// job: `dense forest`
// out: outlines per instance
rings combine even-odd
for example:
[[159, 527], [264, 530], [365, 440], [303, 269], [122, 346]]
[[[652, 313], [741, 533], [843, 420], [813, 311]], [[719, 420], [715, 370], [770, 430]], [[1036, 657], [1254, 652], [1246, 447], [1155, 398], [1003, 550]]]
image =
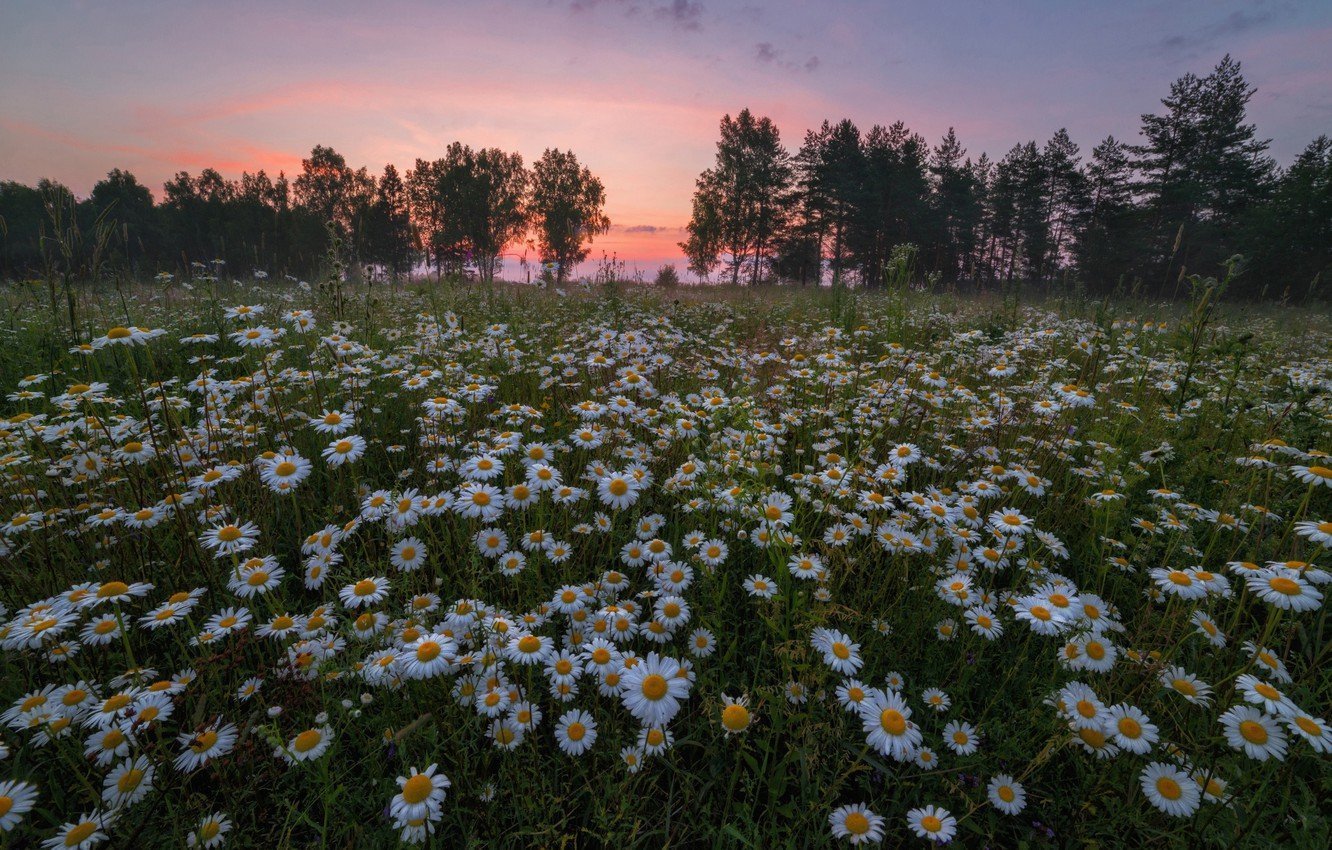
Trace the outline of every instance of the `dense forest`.
[[294, 180], [279, 172], [275, 180], [262, 170], [230, 181], [211, 167], [195, 176], [181, 171], [166, 183], [161, 201], [129, 171], [114, 169], [81, 201], [60, 184], [44, 179], [35, 187], [0, 181], [0, 278], [67, 271], [72, 262], [98, 271], [119, 270], [146, 277], [162, 271], [188, 273], [199, 266], [245, 276], [253, 272], [308, 275], [320, 270], [335, 239], [340, 262], [394, 276], [427, 267], [434, 273], [494, 279], [505, 254], [515, 250], [532, 262], [548, 263], [557, 277], [564, 277], [588, 255], [590, 240], [609, 229], [603, 184], [571, 152], [549, 149], [528, 169], [519, 154], [453, 143], [437, 161], [419, 160], [403, 175], [391, 163], [378, 175], [348, 166], [344, 157], [330, 147], [316, 146]]
[[1308, 296], [1327, 275], [1332, 258], [1332, 141], [1321, 135], [1285, 171], [1278, 169], [1245, 112], [1255, 90], [1244, 81], [1239, 63], [1226, 56], [1207, 77], [1188, 74], [1174, 83], [1160, 113], [1144, 115], [1136, 145], [1111, 136], [1094, 146], [1088, 159], [1063, 128], [1046, 141], [1015, 144], [998, 162], [983, 153], [972, 159], [951, 128], [934, 147], [900, 122], [863, 131], [848, 119], [809, 130], [794, 155], [783, 144], [776, 124], [747, 110], [722, 119], [715, 165], [699, 176], [684, 250], [694, 274], [735, 283], [843, 281], [875, 286], [906, 270], [913, 278], [955, 283], [1068, 282], [1094, 294], [1121, 290], [1171, 297], [1186, 274], [1216, 275], [1237, 255], [1243, 255], [1231, 293], [1249, 297]]
[[[863, 131], [848, 119], [809, 130], [794, 154], [784, 146], [776, 124], [747, 110], [722, 118], [715, 165], [699, 176], [684, 251], [697, 278], [739, 284], [844, 282], [877, 287], [893, 276], [974, 286], [1021, 281], [1076, 286], [1090, 293], [1129, 291], [1170, 297], [1187, 274], [1218, 274], [1236, 254], [1243, 257], [1231, 293], [1247, 297], [1305, 297], [1318, 291], [1332, 264], [1332, 139], [1317, 137], [1286, 169], [1279, 169], [1245, 113], [1255, 90], [1244, 80], [1239, 63], [1226, 56], [1207, 76], [1185, 75], [1172, 85], [1159, 113], [1144, 115], [1135, 144], [1110, 135], [1086, 155], [1062, 128], [1047, 141], [1015, 144], [1002, 158], [970, 156], [952, 128], [933, 146], [901, 121]], [[160, 200], [130, 172], [115, 168], [82, 200], [57, 182], [0, 182], [0, 279], [51, 274], [58, 269], [150, 275], [223, 263], [228, 273], [316, 274], [333, 244], [353, 267], [397, 275], [419, 270], [492, 279], [501, 274], [505, 255], [548, 264], [563, 278], [588, 255], [590, 241], [609, 229], [603, 184], [569, 152], [548, 149], [529, 169], [518, 154], [454, 143], [435, 161], [420, 159], [403, 174], [390, 164], [379, 173], [352, 168], [330, 147], [316, 146], [295, 178], [258, 171], [231, 181], [214, 169], [177, 174], [165, 184]]]

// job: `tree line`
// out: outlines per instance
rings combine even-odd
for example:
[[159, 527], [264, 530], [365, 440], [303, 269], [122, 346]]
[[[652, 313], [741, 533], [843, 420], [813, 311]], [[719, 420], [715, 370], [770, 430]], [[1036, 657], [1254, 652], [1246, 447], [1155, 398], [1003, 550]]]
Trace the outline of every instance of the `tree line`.
[[1332, 141], [1324, 134], [1309, 144], [1288, 169], [1278, 169], [1245, 113], [1255, 90], [1244, 80], [1239, 63], [1227, 55], [1206, 77], [1187, 73], [1172, 85], [1160, 113], [1143, 115], [1137, 144], [1108, 136], [1086, 157], [1063, 128], [1042, 145], [1033, 140], [1015, 145], [997, 162], [984, 153], [972, 159], [952, 128], [933, 146], [901, 121], [863, 131], [847, 119], [808, 131], [795, 154], [784, 147], [776, 124], [747, 110], [722, 119], [715, 163], [698, 177], [684, 250], [693, 274], [734, 284], [851, 282], [879, 286], [900, 266], [906, 244], [914, 277], [956, 284], [1068, 281], [1092, 293], [1132, 291], [1170, 296], [1187, 274], [1217, 275], [1237, 253], [1244, 257], [1235, 293], [1250, 296], [1311, 293], [1332, 267]]
[[427, 265], [437, 273], [495, 278], [506, 252], [519, 245], [523, 258], [552, 265], [552, 275], [563, 280], [588, 255], [590, 242], [610, 228], [603, 183], [569, 151], [548, 148], [529, 169], [519, 154], [452, 143], [439, 160], [420, 159], [403, 175], [390, 163], [378, 174], [352, 167], [332, 147], [316, 146], [293, 180], [280, 172], [274, 180], [263, 169], [231, 181], [210, 167], [195, 175], [181, 171], [166, 182], [160, 202], [131, 172], [115, 168], [81, 201], [64, 185], [43, 178], [36, 186], [0, 181], [0, 278], [39, 274], [77, 258], [58, 256], [77, 246], [83, 262], [98, 271], [115, 268], [142, 276], [221, 262], [238, 275], [258, 271], [304, 276], [315, 273], [324, 262], [331, 240], [336, 239], [353, 265], [396, 276]]

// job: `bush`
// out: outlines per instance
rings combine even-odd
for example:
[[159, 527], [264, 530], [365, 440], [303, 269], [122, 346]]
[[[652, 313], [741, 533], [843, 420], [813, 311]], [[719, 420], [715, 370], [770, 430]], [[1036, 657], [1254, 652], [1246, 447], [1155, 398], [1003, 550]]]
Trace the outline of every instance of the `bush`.
[[657, 273], [654, 283], [656, 286], [664, 288], [674, 288], [680, 285], [680, 278], [678, 272], [673, 264], [667, 264], [660, 267]]

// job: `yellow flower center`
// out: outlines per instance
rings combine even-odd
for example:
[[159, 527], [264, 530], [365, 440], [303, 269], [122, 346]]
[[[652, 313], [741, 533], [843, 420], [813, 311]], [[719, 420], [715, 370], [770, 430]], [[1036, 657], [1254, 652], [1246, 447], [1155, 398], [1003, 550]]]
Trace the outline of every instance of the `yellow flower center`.
[[1289, 578], [1277, 576], [1269, 579], [1269, 585], [1272, 589], [1281, 594], [1290, 596], [1299, 595], [1301, 591], [1299, 583]]
[[1261, 745], [1266, 743], [1269, 736], [1267, 730], [1261, 723], [1251, 720], [1247, 720], [1239, 723], [1239, 731], [1242, 737], [1247, 741], [1251, 743]]
[[905, 734], [907, 727], [907, 722], [905, 716], [899, 711], [895, 709], [889, 708], [882, 711], [880, 717], [880, 722], [882, 729], [890, 735], [899, 736]]
[[311, 729], [303, 732], [298, 735], [293, 742], [292, 749], [299, 753], [304, 753], [309, 751], [316, 747], [322, 740], [322, 731], [315, 729]]
[[127, 794], [133, 791], [142, 781], [144, 774], [142, 770], [136, 768], [132, 768], [125, 773], [117, 782], [117, 787], [121, 794]]
[[1105, 746], [1106, 740], [1105, 735], [1100, 731], [1095, 729], [1087, 728], [1078, 730], [1078, 734], [1083, 741], [1095, 749], [1099, 749]]
[[97, 830], [97, 823], [93, 821], [84, 821], [71, 829], [66, 833], [64, 841], [64, 846], [69, 847], [76, 847], [89, 838]]
[[658, 674], [651, 674], [644, 678], [641, 686], [641, 690], [644, 696], [651, 700], [660, 700], [667, 694], [668, 688], [666, 679], [662, 676]]
[[410, 804], [418, 804], [427, 798], [433, 790], [433, 784], [428, 776], [421, 774], [417, 774], [410, 777], [403, 786], [401, 794], [404, 800]]
[[1183, 793], [1181, 786], [1172, 778], [1163, 776], [1158, 778], [1154, 784], [1158, 792], [1163, 798], [1174, 801], [1180, 799]]
[[844, 828], [850, 833], [854, 835], [864, 835], [870, 830], [870, 823], [867, 817], [862, 813], [853, 811], [846, 816], [843, 823]]
[[97, 592], [97, 596], [102, 599], [114, 597], [122, 595], [128, 592], [129, 588], [126, 583], [118, 581], [111, 581], [102, 585]]
[[747, 728], [750, 723], [750, 713], [746, 707], [737, 703], [733, 703], [724, 708], [722, 714], [722, 722], [724, 727], [733, 732], [738, 732]]
[[440, 655], [442, 650], [438, 643], [432, 641], [419, 645], [416, 651], [416, 657], [418, 661], [427, 663], [432, 661]]

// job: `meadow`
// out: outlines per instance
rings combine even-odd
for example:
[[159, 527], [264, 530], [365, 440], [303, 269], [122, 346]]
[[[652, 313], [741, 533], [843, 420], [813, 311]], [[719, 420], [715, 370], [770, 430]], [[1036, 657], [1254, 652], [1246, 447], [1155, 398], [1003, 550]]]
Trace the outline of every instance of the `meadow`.
[[1330, 844], [1332, 654], [1326, 601], [1332, 558], [1332, 322], [1324, 308], [1231, 305], [1205, 280], [1183, 304], [887, 292], [514, 286], [424, 281], [374, 285], [201, 278], [52, 289], [19, 283], [5, 288], [0, 347], [0, 847], [55, 847], [694, 847], [926, 846], [940, 840], [966, 847], [1326, 847]]

